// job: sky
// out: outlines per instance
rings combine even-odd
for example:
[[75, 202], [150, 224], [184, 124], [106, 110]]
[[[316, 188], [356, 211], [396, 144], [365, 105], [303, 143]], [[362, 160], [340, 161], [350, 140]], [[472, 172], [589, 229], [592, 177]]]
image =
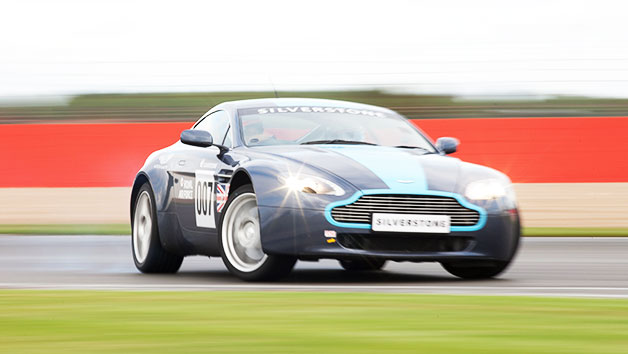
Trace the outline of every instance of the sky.
[[628, 1], [460, 1], [456, 0], [426, 1], [170, 1], [166, 2], [137, 0], [111, 1], [64, 1], [0, 0], [0, 97], [49, 96], [89, 93], [133, 92], [232, 91], [376, 89], [431, 94], [509, 96], [559, 94], [616, 97], [628, 97]]

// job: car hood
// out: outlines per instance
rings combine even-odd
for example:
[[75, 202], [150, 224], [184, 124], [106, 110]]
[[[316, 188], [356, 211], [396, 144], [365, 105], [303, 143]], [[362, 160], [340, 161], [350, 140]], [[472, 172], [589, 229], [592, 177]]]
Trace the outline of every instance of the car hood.
[[432, 153], [427, 154], [419, 149], [408, 149], [378, 146], [360, 145], [318, 145], [316, 146], [272, 146], [252, 148], [259, 153], [271, 155], [276, 159], [286, 159], [299, 165], [304, 164], [308, 167], [342, 179], [360, 190], [377, 190], [382, 193], [419, 193], [426, 190], [452, 192], [456, 192], [462, 167], [466, 164], [455, 158]]

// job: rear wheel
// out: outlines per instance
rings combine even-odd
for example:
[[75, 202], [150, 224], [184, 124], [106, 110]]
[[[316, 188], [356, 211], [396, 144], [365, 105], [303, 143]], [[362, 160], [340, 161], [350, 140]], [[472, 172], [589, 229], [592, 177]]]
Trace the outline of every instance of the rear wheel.
[[135, 204], [132, 221], [132, 250], [134, 262], [138, 270], [145, 273], [173, 273], [177, 272], [181, 265], [183, 257], [175, 255], [163, 249], [159, 237], [153, 191], [149, 184], [145, 183], [140, 189]]
[[341, 260], [339, 261], [341, 265], [345, 270], [352, 271], [371, 271], [380, 270], [384, 266], [386, 262], [385, 260], [370, 258], [361, 259]]
[[230, 272], [242, 279], [250, 281], [273, 280], [278, 279], [288, 274], [292, 269], [296, 261], [295, 257], [272, 255], [268, 255], [264, 253], [262, 248], [259, 215], [256, 198], [252, 186], [246, 185], [237, 189], [230, 195], [220, 224], [219, 235], [221, 255], [224, 263]]

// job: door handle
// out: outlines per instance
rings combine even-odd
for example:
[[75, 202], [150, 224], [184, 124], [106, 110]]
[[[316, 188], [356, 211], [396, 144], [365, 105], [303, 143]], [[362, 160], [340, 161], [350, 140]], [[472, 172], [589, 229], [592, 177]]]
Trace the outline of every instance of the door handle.
[[186, 160], [181, 160], [178, 162], [179, 166], [184, 166], [186, 164]]

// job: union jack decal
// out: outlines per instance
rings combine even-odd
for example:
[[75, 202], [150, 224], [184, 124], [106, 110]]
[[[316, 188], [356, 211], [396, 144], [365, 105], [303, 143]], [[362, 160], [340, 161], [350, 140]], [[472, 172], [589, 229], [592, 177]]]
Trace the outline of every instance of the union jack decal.
[[216, 191], [216, 200], [217, 204], [216, 207], [217, 212], [221, 212], [225, 205], [226, 205], [228, 198], [230, 184], [217, 184]]

